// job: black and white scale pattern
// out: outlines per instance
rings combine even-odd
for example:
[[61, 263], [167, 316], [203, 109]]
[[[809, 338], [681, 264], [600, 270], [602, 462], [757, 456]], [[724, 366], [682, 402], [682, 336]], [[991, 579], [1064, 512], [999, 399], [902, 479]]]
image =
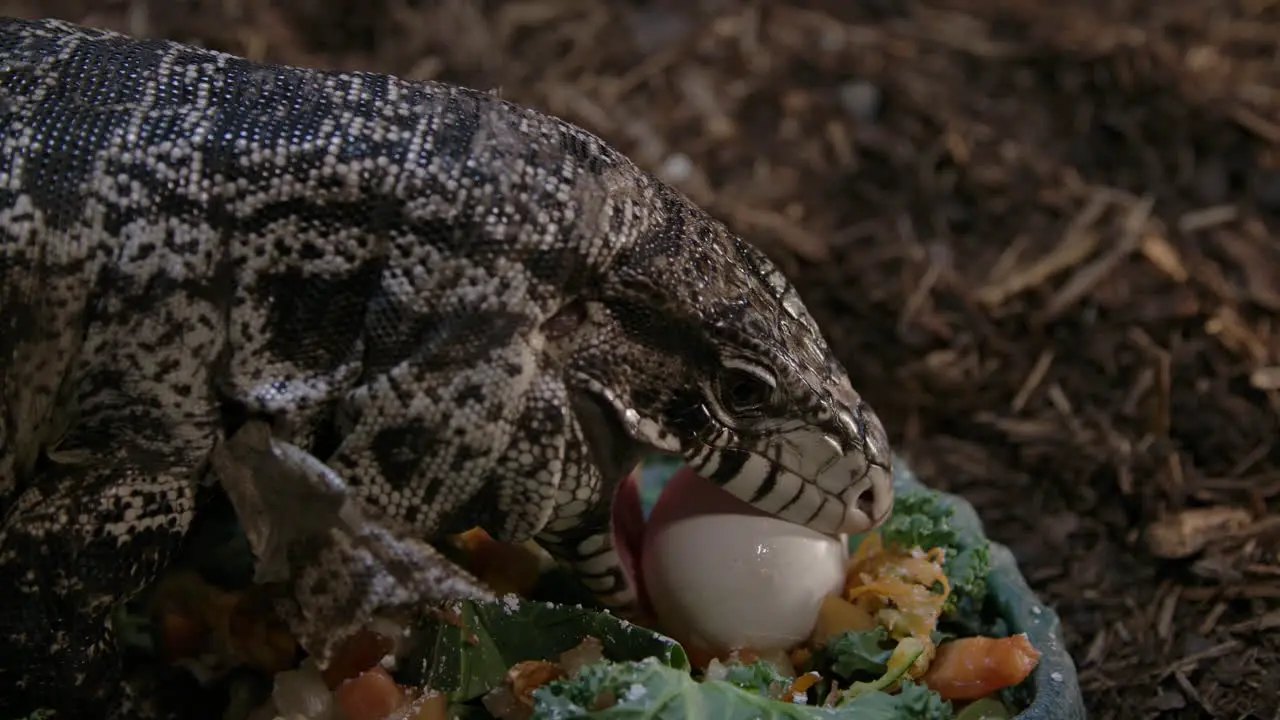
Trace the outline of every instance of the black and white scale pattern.
[[[99, 717], [119, 686], [107, 616], [114, 604], [144, 588], [172, 558], [197, 509], [197, 486], [212, 473], [228, 488], [270, 493], [289, 482], [337, 493], [328, 528], [286, 504], [264, 502], [277, 537], [298, 536], [281, 556], [291, 572], [298, 611], [291, 619], [308, 650], [317, 653], [379, 612], [488, 592], [430, 547], [441, 535], [480, 525], [502, 540], [536, 538], [569, 564], [605, 603], [627, 613], [636, 599], [612, 548], [609, 507], [614, 487], [645, 448], [681, 454], [700, 472], [766, 511], [825, 532], [860, 532], [883, 520], [892, 498], [885, 431], [854, 390], [792, 287], [764, 256], [674, 191], [582, 129], [474, 90], [363, 73], [335, 73], [266, 65], [170, 42], [136, 39], [53, 21], [1, 20], [0, 31], [0, 582], [0, 715], [47, 704], [75, 717]], [[272, 429], [259, 444], [226, 442], [244, 417], [266, 419]]]

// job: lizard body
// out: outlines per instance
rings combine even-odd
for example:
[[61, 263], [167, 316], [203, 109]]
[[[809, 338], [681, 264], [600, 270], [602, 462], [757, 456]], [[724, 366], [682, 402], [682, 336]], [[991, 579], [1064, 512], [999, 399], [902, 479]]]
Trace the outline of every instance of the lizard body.
[[[483, 595], [488, 591], [430, 547], [440, 536], [480, 525], [501, 541], [539, 540], [609, 606], [628, 613], [637, 599], [613, 547], [609, 509], [614, 487], [646, 449], [682, 455], [699, 472], [765, 511], [825, 532], [864, 532], [885, 519], [892, 501], [887, 442], [879, 420], [857, 395], [792, 286], [766, 258], [684, 197], [581, 128], [482, 92], [431, 82], [258, 64], [228, 54], [50, 21], [0, 20], [0, 578], [0, 687], [0, 716], [49, 705], [69, 717], [100, 717], [120, 680], [108, 616], [115, 604], [145, 588], [173, 558], [198, 508], [198, 488], [220, 480], [243, 515], [260, 510], [278, 527], [297, 526], [255, 545], [293, 579], [298, 610], [291, 620], [306, 649], [323, 657], [331, 641], [388, 607]], [[295, 480], [319, 499], [307, 508], [275, 490]]]

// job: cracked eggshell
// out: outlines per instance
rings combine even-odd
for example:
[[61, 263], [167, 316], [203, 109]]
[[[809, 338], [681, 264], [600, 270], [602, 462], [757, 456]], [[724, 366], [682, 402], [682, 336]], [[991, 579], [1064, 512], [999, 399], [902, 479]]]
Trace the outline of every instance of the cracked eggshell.
[[849, 554], [846, 536], [829, 536], [765, 514], [683, 467], [668, 483], [646, 523], [641, 553], [641, 574], [648, 600], [663, 630], [676, 639], [718, 654], [745, 647], [762, 652], [792, 648], [811, 634], [824, 596], [842, 591]]

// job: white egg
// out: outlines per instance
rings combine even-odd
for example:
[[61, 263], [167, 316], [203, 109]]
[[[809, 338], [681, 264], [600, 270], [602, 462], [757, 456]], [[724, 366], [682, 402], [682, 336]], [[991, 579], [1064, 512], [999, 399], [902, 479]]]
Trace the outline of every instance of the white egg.
[[788, 649], [810, 636], [824, 596], [841, 592], [848, 555], [846, 538], [829, 536], [762, 513], [685, 469], [672, 479], [647, 521], [640, 565], [646, 593], [663, 630], [682, 642], [694, 644], [715, 653], [746, 647], [762, 651]]

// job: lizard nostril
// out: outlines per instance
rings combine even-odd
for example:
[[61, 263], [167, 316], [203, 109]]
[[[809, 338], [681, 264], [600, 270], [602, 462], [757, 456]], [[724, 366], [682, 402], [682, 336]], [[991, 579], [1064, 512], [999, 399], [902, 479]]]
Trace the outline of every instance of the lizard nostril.
[[875, 497], [875, 493], [873, 488], [868, 488], [858, 495], [855, 501], [855, 507], [859, 510], [869, 519], [873, 521], [876, 520]]

